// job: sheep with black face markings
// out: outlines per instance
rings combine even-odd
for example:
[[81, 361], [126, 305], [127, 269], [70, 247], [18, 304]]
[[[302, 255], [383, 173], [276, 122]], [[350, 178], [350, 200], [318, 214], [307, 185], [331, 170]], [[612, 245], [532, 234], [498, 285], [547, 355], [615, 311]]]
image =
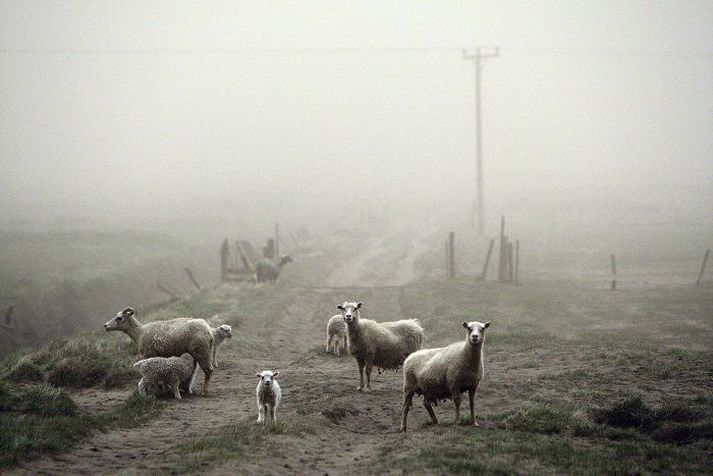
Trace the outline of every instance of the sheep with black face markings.
[[[346, 302], [337, 306], [347, 326], [347, 332], [349, 351], [356, 359], [359, 367], [360, 379], [359, 391], [370, 391], [370, 378], [373, 367], [384, 369], [396, 369], [402, 365], [407, 356], [421, 348], [424, 340], [424, 330], [416, 319], [411, 319], [380, 323], [369, 319], [361, 318], [359, 310], [363, 304], [354, 302]], [[366, 369], [366, 386], [364, 380], [364, 373]]]
[[482, 323], [474, 321], [461, 323], [467, 331], [465, 342], [458, 342], [442, 348], [424, 349], [413, 353], [405, 360], [403, 368], [403, 410], [400, 431], [405, 432], [407, 428], [407, 416], [415, 393], [423, 396], [425, 406], [434, 424], [439, 422], [432, 407], [440, 400], [452, 399], [455, 405], [455, 423], [459, 421], [460, 403], [460, 394], [468, 390], [471, 419], [471, 425], [477, 426], [474, 410], [474, 396], [484, 372], [483, 359], [483, 346], [486, 329], [490, 326], [490, 322]]
[[121, 331], [127, 334], [137, 345], [139, 353], [142, 358], [157, 357], [179, 357], [186, 353], [190, 354], [203, 371], [205, 376], [203, 388], [203, 394], [207, 393], [208, 386], [213, 372], [212, 355], [214, 338], [209, 325], [202, 319], [179, 318], [170, 320], [150, 322], [146, 324], [142, 324], [135, 318], [136, 312], [132, 307], [127, 307], [104, 325], [105, 331]]

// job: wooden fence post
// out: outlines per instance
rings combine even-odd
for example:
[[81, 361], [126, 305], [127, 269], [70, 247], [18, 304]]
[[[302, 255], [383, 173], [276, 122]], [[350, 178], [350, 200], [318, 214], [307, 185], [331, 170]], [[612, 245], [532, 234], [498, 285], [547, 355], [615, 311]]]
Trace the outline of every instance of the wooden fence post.
[[610, 258], [611, 258], [611, 262], [612, 272], [613, 278], [611, 284], [611, 291], [615, 291], [616, 289], [617, 275], [616, 263], [616, 259], [614, 254], [612, 254]]
[[178, 297], [175, 293], [168, 289], [157, 283], [157, 288], [162, 291], [168, 294], [174, 299], [178, 299]]
[[519, 248], [520, 248], [519, 244], [519, 240], [516, 240], [515, 245], [515, 259], [514, 280], [514, 284], [518, 284], [519, 280]]
[[705, 270], [709, 256], [710, 252], [710, 249], [707, 249], [704, 256], [696, 283], [697, 286], [700, 286], [700, 283], [705, 272]]
[[499, 253], [498, 276], [498, 282], [504, 282], [505, 278], [505, 268], [506, 264], [505, 259], [506, 259], [505, 242], [505, 237], [504, 233], [505, 227], [505, 218], [503, 215], [501, 218], [500, 240], [499, 247]]
[[508, 251], [508, 277], [507, 275], [508, 283], [514, 283], [514, 271], [513, 260], [514, 256], [513, 247], [513, 243], [508, 241], [507, 253]]
[[449, 238], [448, 242], [449, 246], [449, 261], [450, 275], [450, 279], [455, 279], [455, 252], [454, 254], [455, 243], [454, 232], [449, 232]]
[[447, 280], [450, 278], [450, 260], [449, 245], [448, 240], [444, 240], [445, 260], [445, 276]]
[[486, 275], [488, 267], [494, 245], [494, 239], [491, 239], [490, 241], [483, 268], [481, 273], [480, 280], [485, 280]]
[[279, 225], [276, 221], [275, 226], [274, 258], [275, 263], [279, 263], [281, 258], [279, 251], [280, 246], [279, 243]]
[[221, 281], [224, 281], [227, 274], [228, 269], [229, 265], [228, 263], [229, 257], [229, 248], [228, 239], [226, 238], [223, 242], [221, 246], [220, 252], [221, 260]]
[[200, 286], [194, 277], [190, 269], [190, 268], [185, 267], [184, 270], [188, 276], [191, 281], [200, 293], [201, 290], [201, 288]]

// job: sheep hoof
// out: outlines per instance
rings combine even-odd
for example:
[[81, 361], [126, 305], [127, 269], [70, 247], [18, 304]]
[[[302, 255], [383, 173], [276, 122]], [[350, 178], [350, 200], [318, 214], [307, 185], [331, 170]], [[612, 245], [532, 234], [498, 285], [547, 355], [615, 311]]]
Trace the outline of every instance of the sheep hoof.
[[363, 388], [360, 386], [358, 386], [357, 389], [357, 391], [363, 391]]
[[479, 425], [474, 419], [471, 424], [471, 425], [475, 427], [479, 427]]
[[366, 387], [368, 388], [363, 389], [363, 392], [371, 392], [371, 391], [370, 387]]

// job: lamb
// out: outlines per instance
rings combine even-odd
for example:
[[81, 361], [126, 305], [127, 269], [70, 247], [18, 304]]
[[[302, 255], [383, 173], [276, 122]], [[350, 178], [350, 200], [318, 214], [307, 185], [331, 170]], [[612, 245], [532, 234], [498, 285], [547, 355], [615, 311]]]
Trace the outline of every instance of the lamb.
[[[361, 319], [359, 308], [364, 304], [352, 302], [346, 302], [337, 306], [347, 326], [348, 345], [350, 353], [356, 358], [358, 364], [360, 376], [360, 384], [356, 390], [370, 392], [370, 380], [372, 369], [375, 366], [381, 369], [395, 369], [401, 366], [408, 355], [422, 347], [424, 339], [424, 330], [416, 319], [401, 320], [392, 322], [378, 323], [369, 319]], [[366, 387], [364, 383], [364, 371], [366, 367]]]
[[258, 416], [257, 423], [265, 423], [265, 413], [269, 412], [270, 423], [276, 423], [276, 410], [281, 401], [281, 390], [279, 384], [274, 378], [279, 375], [279, 371], [264, 370], [255, 374], [261, 378], [256, 388], [256, 396], [258, 411]]
[[333, 352], [338, 356], [340, 356], [340, 349], [347, 349], [347, 339], [346, 324], [341, 314], [337, 314], [330, 318], [328, 322], [327, 329], [328, 337], [326, 347], [326, 353], [333, 349]]
[[284, 265], [292, 262], [290, 255], [283, 255], [278, 263], [276, 265], [272, 260], [265, 258], [256, 265], [256, 281], [258, 284], [268, 282], [274, 283], [277, 279], [281, 270]]
[[182, 384], [187, 385], [189, 390], [195, 366], [195, 362], [193, 358], [190, 354], [186, 353], [179, 357], [153, 357], [141, 360], [132, 365], [141, 373], [141, 378], [138, 384], [138, 390], [140, 394], [147, 395], [162, 396], [168, 388], [173, 391], [173, 394], [176, 399], [181, 399], [180, 391]]
[[485, 337], [485, 330], [490, 326], [490, 322], [482, 323], [473, 321], [461, 323], [467, 331], [465, 342], [457, 342], [446, 347], [421, 350], [412, 354], [405, 360], [403, 368], [403, 410], [400, 431], [405, 432], [407, 428], [407, 417], [414, 393], [422, 395], [424, 399], [424, 405], [435, 425], [439, 422], [431, 406], [441, 400], [452, 399], [455, 405], [455, 414], [454, 423], [459, 422], [460, 402], [460, 394], [468, 390], [472, 426], [477, 426], [474, 411], [474, 396], [484, 372], [483, 359], [483, 345]]
[[185, 353], [189, 353], [194, 358], [197, 365], [201, 367], [205, 376], [203, 388], [203, 393], [206, 394], [213, 370], [212, 361], [212, 354], [214, 338], [211, 329], [203, 319], [180, 318], [163, 321], [150, 322], [146, 324], [139, 323], [135, 316], [136, 312], [133, 308], [127, 307], [104, 325], [106, 331], [121, 331], [127, 334], [137, 345], [139, 353], [142, 358], [157, 357], [179, 357]]
[[216, 360], [218, 346], [227, 338], [229, 339], [232, 338], [232, 326], [225, 324], [215, 328], [210, 328], [214, 339], [212, 353], [212, 364], [214, 368], [217, 368], [217, 358]]

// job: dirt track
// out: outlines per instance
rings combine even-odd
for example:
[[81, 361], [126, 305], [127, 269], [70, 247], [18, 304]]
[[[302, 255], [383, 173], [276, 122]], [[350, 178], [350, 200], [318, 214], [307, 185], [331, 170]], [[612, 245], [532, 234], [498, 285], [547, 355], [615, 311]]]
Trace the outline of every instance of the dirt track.
[[[279, 380], [283, 389], [283, 404], [277, 413], [280, 420], [300, 419], [302, 415], [319, 415], [326, 423], [319, 433], [298, 438], [288, 435], [274, 435], [272, 439], [286, 443], [279, 446], [279, 455], [271, 454], [269, 460], [280, 463], [267, 472], [350, 473], [366, 468], [380, 446], [395, 437], [400, 410], [400, 373], [373, 374], [371, 394], [357, 393], [358, 375], [355, 360], [349, 356], [335, 357], [324, 353], [326, 320], [336, 312], [335, 304], [347, 299], [359, 299], [367, 303], [364, 314], [382, 320], [404, 318], [398, 300], [399, 287], [383, 285], [396, 285], [415, 276], [413, 269], [391, 269], [388, 277], [379, 280], [381, 287], [329, 287], [300, 289], [296, 298], [270, 330], [269, 345], [261, 335], [259, 323], [246, 321], [240, 327], [242, 342], [249, 342], [255, 345], [237, 346], [229, 341], [223, 345], [209, 395], [188, 397], [181, 401], [170, 401], [160, 417], [139, 428], [119, 430], [93, 436], [70, 452], [19, 466], [13, 472], [20, 474], [76, 474], [172, 472], [180, 469], [180, 456], [175, 449], [180, 444], [241, 421], [256, 419], [254, 395], [255, 371], [271, 367], [282, 370]], [[79, 404], [92, 408], [109, 407], [125, 397], [131, 389], [109, 392], [91, 389], [76, 396]], [[362, 257], [355, 262], [346, 264], [325, 281], [331, 284], [373, 282], [374, 276], [363, 277], [358, 273], [370, 268]], [[259, 454], [244, 460], [222, 462], [227, 466], [207, 467], [206, 472], [266, 472]], [[407, 256], [397, 262], [412, 266], [414, 258]], [[414, 245], [409, 250], [421, 250], [423, 245]], [[376, 259], [379, 253], [373, 252], [366, 255]]]

